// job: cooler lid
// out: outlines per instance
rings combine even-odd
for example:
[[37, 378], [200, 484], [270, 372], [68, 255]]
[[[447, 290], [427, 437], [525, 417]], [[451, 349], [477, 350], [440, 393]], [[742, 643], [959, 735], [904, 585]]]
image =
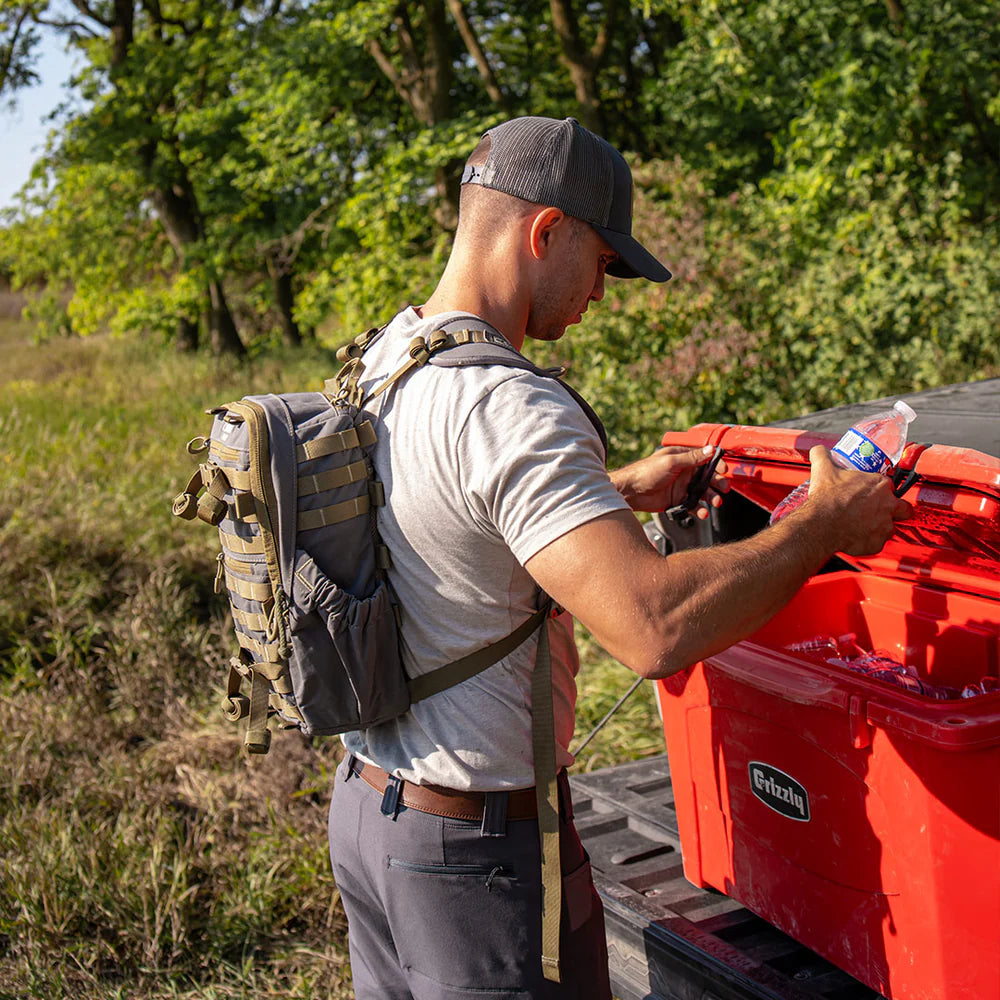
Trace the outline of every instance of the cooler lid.
[[[914, 517], [900, 523], [880, 553], [866, 558], [840, 556], [851, 565], [883, 575], [900, 577], [1000, 599], [1000, 459], [971, 449], [945, 445], [909, 444], [897, 468], [916, 472], [916, 481], [904, 496], [914, 506]], [[733, 489], [770, 512], [791, 489], [809, 477], [808, 450], [818, 443], [831, 449], [840, 436], [789, 428], [702, 424], [682, 433], [666, 433], [663, 445], [722, 445]]]

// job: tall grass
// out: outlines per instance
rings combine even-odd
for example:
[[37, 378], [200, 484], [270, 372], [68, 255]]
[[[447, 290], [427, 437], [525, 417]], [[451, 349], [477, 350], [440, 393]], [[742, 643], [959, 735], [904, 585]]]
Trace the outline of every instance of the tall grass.
[[[169, 517], [170, 501], [192, 472], [184, 441], [208, 429], [203, 409], [250, 392], [318, 387], [334, 366], [331, 355], [318, 348], [293, 356], [273, 356], [238, 369], [209, 359], [183, 357], [154, 346], [102, 338], [32, 343], [26, 324], [0, 317], [0, 781], [0, 997], [175, 998], [206, 1000], [243, 997], [340, 998], [351, 996], [344, 920], [326, 856], [325, 815], [339, 742], [277, 733], [268, 757], [248, 758], [217, 708], [232, 644], [223, 601], [213, 594], [214, 534]], [[649, 690], [640, 692], [590, 746], [577, 767], [588, 768], [663, 750], [659, 724]], [[627, 686], [632, 677], [585, 640], [578, 727], [581, 738]]]

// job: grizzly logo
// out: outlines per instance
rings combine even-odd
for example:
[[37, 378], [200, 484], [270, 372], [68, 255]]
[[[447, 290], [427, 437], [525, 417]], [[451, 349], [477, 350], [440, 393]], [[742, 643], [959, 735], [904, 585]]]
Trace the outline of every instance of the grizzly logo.
[[766, 763], [751, 761], [749, 765], [749, 777], [751, 790], [756, 797], [771, 809], [793, 820], [806, 822], [810, 820], [809, 800], [807, 791], [800, 783], [785, 773]]

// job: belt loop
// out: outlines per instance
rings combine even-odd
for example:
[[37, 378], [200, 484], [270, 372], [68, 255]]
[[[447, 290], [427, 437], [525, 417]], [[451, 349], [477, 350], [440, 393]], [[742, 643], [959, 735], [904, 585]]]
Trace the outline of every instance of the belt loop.
[[394, 820], [396, 819], [401, 802], [403, 781], [394, 775], [387, 775], [387, 783], [382, 797], [381, 810], [382, 814], [387, 816]]
[[481, 837], [506, 837], [507, 810], [509, 794], [505, 791], [484, 793], [484, 805], [481, 832]]

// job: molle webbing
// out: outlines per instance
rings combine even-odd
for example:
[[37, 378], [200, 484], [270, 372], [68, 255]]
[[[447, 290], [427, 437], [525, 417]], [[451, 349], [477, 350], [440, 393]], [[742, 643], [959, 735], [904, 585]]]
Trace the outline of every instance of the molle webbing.
[[355, 517], [367, 514], [371, 507], [369, 495], [364, 495], [326, 507], [298, 512], [298, 531], [310, 531], [337, 524]]
[[366, 479], [369, 475], [368, 462], [362, 459], [348, 465], [328, 470], [322, 473], [314, 475], [299, 475], [297, 479], [297, 493], [299, 497], [309, 496]]
[[375, 430], [369, 421], [364, 421], [361, 425], [323, 437], [315, 439], [296, 448], [296, 460], [300, 463], [355, 448], [368, 448], [376, 442]]
[[245, 555], [250, 554], [263, 554], [265, 550], [264, 539], [260, 535], [250, 538], [246, 538], [220, 528], [220, 538], [226, 552]]
[[229, 590], [245, 599], [263, 602], [274, 597], [269, 583], [262, 583], [243, 580], [225, 571], [225, 580], [226, 586]]

